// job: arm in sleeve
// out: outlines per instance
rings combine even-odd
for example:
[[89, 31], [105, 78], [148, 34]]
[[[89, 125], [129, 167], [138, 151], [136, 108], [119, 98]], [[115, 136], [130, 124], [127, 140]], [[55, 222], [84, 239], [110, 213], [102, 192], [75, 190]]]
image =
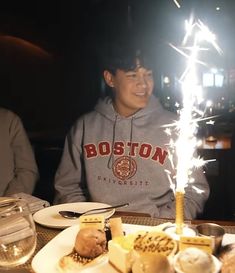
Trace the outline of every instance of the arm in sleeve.
[[55, 196], [54, 203], [56, 204], [60, 203], [75, 202], [80, 202], [88, 200], [86, 194], [87, 194], [85, 178], [85, 173], [82, 155], [82, 143], [83, 131], [82, 127], [78, 123], [78, 127], [73, 127], [69, 134], [67, 136], [65, 142], [64, 149], [61, 161], [58, 169], [55, 176]]
[[38, 170], [31, 144], [21, 121], [19, 117], [15, 116], [12, 121], [10, 126], [10, 130], [11, 148], [13, 153], [14, 163], [14, 177], [9, 183], [8, 187], [5, 193], [6, 195], [10, 195], [16, 193], [22, 192], [32, 194], [36, 183], [39, 177]]
[[[195, 219], [198, 215], [202, 213], [204, 208], [205, 202], [207, 201], [210, 192], [208, 183], [202, 169], [196, 169], [193, 175], [194, 179], [194, 181], [193, 182], [188, 184], [189, 185], [185, 188], [184, 205], [184, 217], [189, 220], [191, 219]], [[169, 218], [175, 218], [175, 201], [172, 197], [172, 201], [171, 201], [159, 208], [160, 210], [160, 217]]]

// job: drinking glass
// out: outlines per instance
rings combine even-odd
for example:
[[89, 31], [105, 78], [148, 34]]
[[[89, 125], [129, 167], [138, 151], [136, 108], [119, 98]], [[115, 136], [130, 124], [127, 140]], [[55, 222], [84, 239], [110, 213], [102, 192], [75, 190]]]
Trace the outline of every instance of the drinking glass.
[[0, 202], [0, 269], [10, 269], [26, 262], [32, 255], [36, 247], [36, 234], [34, 222], [28, 206], [26, 201], [19, 199], [6, 199], [5, 202]]

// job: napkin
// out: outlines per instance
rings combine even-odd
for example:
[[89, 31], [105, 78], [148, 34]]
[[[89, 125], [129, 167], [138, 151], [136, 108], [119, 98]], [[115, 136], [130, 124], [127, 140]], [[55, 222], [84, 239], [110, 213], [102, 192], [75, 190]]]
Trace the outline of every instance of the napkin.
[[0, 244], [7, 244], [24, 239], [28, 237], [33, 236], [34, 232], [31, 227], [27, 227], [25, 228], [20, 230], [3, 236], [0, 236]]
[[1, 219], [0, 222], [1, 226], [0, 233], [0, 244], [7, 244], [24, 239], [33, 235], [35, 233], [34, 232], [30, 226], [29, 222], [23, 217], [21, 216], [15, 217], [14, 213], [13, 215], [8, 217], [6, 221], [6, 219]]
[[29, 223], [25, 218], [21, 217], [17, 217], [16, 219], [14, 213], [11, 217], [10, 215], [7, 220], [3, 218], [3, 219], [0, 220], [1, 227], [0, 232], [0, 236], [3, 236], [8, 234], [13, 233], [19, 230], [24, 229], [29, 226]]
[[47, 201], [31, 195], [21, 192], [22, 193], [13, 194], [12, 197], [13, 197], [26, 200], [28, 204], [30, 211], [32, 214], [46, 207], [49, 207], [50, 205], [51, 204]]

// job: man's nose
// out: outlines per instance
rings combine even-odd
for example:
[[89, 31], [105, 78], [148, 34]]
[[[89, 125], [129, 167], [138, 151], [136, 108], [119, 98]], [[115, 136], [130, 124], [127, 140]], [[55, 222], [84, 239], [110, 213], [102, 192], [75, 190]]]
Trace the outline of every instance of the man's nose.
[[145, 77], [141, 76], [140, 78], [139, 76], [138, 83], [138, 84], [145, 88], [147, 87], [147, 79], [146, 81]]

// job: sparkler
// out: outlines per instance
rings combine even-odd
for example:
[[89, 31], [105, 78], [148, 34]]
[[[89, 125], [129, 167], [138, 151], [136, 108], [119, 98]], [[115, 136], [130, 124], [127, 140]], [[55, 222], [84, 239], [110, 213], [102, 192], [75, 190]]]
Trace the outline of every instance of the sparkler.
[[[176, 226], [176, 234], [182, 234], [184, 223], [184, 190], [188, 183], [193, 183], [193, 179], [191, 176], [193, 168], [197, 168], [205, 163], [202, 159], [193, 157], [197, 146], [197, 140], [195, 135], [197, 127], [198, 115], [203, 119], [202, 114], [198, 109], [197, 105], [201, 104], [201, 98], [197, 95], [202, 93], [201, 87], [198, 82], [196, 67], [197, 64], [205, 65], [207, 64], [199, 60], [199, 52], [210, 49], [200, 46], [203, 40], [203, 43], [207, 42], [214, 47], [219, 54], [223, 54], [215, 40], [215, 35], [199, 20], [195, 22], [192, 18], [188, 21], [186, 21], [186, 33], [183, 40], [181, 48], [170, 45], [187, 59], [187, 64], [186, 68], [180, 77], [180, 81], [182, 88], [183, 99], [182, 104], [182, 108], [180, 111], [180, 118], [176, 124], [178, 139], [173, 145], [178, 158], [176, 170], [176, 186], [175, 190], [176, 208], [176, 218], [175, 222]], [[192, 44], [191, 46], [186, 46], [191, 38]]]

